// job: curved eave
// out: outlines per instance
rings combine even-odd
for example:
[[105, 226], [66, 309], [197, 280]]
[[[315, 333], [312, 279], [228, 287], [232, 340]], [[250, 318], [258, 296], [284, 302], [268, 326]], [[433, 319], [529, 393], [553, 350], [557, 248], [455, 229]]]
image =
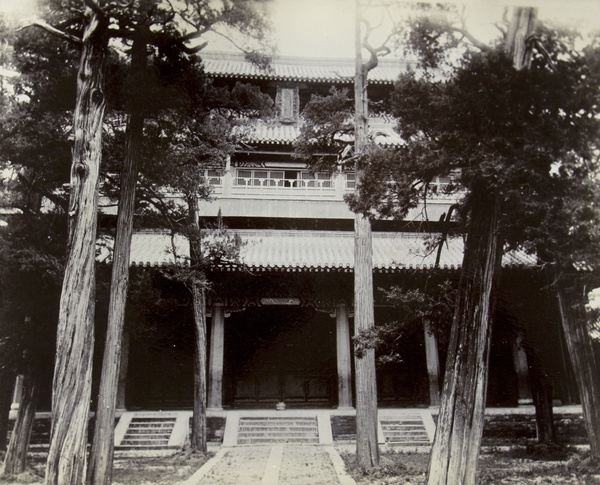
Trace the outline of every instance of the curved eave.
[[[354, 83], [354, 78], [319, 76], [315, 77], [307, 76], [286, 76], [269, 74], [221, 73], [213, 73], [208, 73], [211, 78], [245, 80], [271, 81], [291, 83], [301, 83], [346, 84], [350, 85]], [[386, 85], [393, 86], [396, 80], [384, 79], [380, 79], [369, 77], [369, 84]]]
[[[241, 263], [224, 263], [214, 266], [211, 271], [222, 272], [250, 271], [258, 273], [273, 272], [298, 273], [302, 272], [323, 273], [353, 273], [354, 238], [352, 232], [277, 230], [239, 230], [238, 233], [246, 243], [242, 248]], [[425, 249], [425, 243], [430, 235], [411, 233], [373, 233], [373, 264], [375, 273], [399, 273], [407, 271], [457, 271], [461, 269], [463, 254], [463, 238], [449, 238], [442, 254], [439, 266], [435, 266], [436, 252]], [[187, 263], [188, 242], [179, 235], [173, 242], [167, 233], [141, 232], [135, 234], [132, 240], [131, 265], [137, 267], [160, 267]], [[536, 265], [535, 257], [521, 252], [511, 252], [504, 255], [502, 264], [506, 268], [532, 267]], [[109, 261], [110, 251], [104, 247], [103, 256], [99, 256], [99, 261]], [[172, 251], [173, 246], [179, 257], [175, 258]]]

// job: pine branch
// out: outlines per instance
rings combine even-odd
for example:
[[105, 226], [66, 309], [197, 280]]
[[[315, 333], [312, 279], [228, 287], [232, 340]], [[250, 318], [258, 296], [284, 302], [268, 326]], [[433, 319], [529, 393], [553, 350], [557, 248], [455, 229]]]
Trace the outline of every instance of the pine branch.
[[45, 22], [41, 20], [37, 20], [16, 30], [17, 32], [29, 27], [37, 27], [42, 29], [56, 36], [60, 37], [76, 44], [81, 45], [83, 40], [73, 35], [56, 28]]

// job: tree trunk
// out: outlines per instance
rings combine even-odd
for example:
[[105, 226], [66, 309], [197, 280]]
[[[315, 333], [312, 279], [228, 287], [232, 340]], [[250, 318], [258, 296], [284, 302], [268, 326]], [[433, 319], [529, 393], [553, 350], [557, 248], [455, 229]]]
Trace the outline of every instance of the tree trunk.
[[190, 265], [198, 271], [192, 283], [192, 287], [194, 322], [196, 345], [194, 373], [194, 397], [192, 425], [191, 448], [196, 451], [207, 452], [206, 439], [206, 415], [207, 393], [207, 358], [206, 323], [206, 303], [204, 274], [202, 265], [203, 261], [200, 229], [198, 219], [198, 199], [194, 193], [188, 200], [188, 207], [190, 218], [189, 240], [190, 248]]
[[[362, 356], [355, 356], [356, 425], [357, 432], [356, 456], [359, 467], [365, 469], [379, 464], [379, 454], [377, 430], [378, 417], [375, 357], [374, 349], [367, 349]], [[355, 316], [355, 334], [374, 326], [373, 274], [371, 221], [362, 214], [356, 214], [354, 226], [355, 235], [354, 246], [354, 294]], [[364, 154], [367, 141], [368, 119], [368, 100], [366, 86], [368, 70], [363, 64], [361, 52], [362, 48], [359, 5], [357, 0], [356, 5], [355, 46], [355, 78], [354, 85], [355, 107], [355, 155], [357, 159], [356, 166], [356, 189], [359, 190], [362, 169], [360, 157]]]
[[193, 450], [206, 453], [207, 449], [206, 436], [206, 417], [207, 385], [206, 372], [207, 362], [206, 355], [207, 351], [206, 332], [206, 300], [204, 287], [200, 283], [193, 286], [193, 303], [196, 344], [194, 378], [194, 402], [192, 424], [191, 446]]
[[[138, 94], [133, 89], [130, 94], [132, 109], [129, 119], [127, 134], [126, 153], [122, 169], [117, 221], [117, 230], [114, 245], [107, 330], [93, 440], [87, 479], [90, 485], [107, 485], [111, 483], [114, 448], [114, 431], [115, 413], [119, 383], [123, 330], [129, 278], [129, 266], [135, 204], [135, 196], [138, 171], [138, 165], [143, 138], [144, 113], [141, 103], [141, 86], [137, 84]], [[131, 56], [131, 70], [130, 81], [132, 85], [139, 79], [141, 83], [146, 70], [148, 28], [143, 25], [138, 29], [134, 38]]]
[[579, 390], [582, 406], [584, 419], [590, 445], [592, 459], [600, 464], [600, 405], [600, 368], [592, 344], [588, 328], [588, 320], [585, 305], [585, 299], [583, 291], [578, 292], [572, 288], [568, 289], [559, 286], [557, 293], [562, 323], [572, 365]]
[[77, 81], [77, 96], [73, 132], [75, 137], [73, 151], [70, 192], [68, 255], [61, 295], [57, 333], [57, 345], [53, 384], [51, 440], [46, 469], [46, 485], [79, 485], [85, 482], [86, 451], [91, 385], [92, 358], [94, 343], [94, 318], [95, 262], [98, 198], [98, 177], [102, 151], [102, 132], [105, 107], [105, 97], [103, 83], [103, 65], [107, 48], [107, 21], [97, 12], [86, 6], [85, 12], [87, 20], [83, 35], [83, 47]]
[[543, 359], [539, 355], [539, 351], [531, 347], [527, 347], [526, 350], [530, 373], [530, 385], [533, 403], [535, 407], [537, 439], [539, 443], [545, 443], [552, 442], [556, 440], [553, 411], [553, 395], [552, 380], [546, 369]]
[[505, 52], [512, 58], [514, 67], [519, 70], [529, 67], [531, 60], [532, 51], [528, 43], [530, 35], [535, 31], [537, 20], [537, 9], [530, 7], [513, 7], [513, 15], [507, 31], [505, 42]]
[[496, 196], [481, 190], [471, 194], [471, 212], [456, 305], [451, 334], [444, 380], [442, 400], [436, 433], [430, 457], [427, 484], [470, 485], [475, 483], [476, 467], [483, 429], [491, 336], [491, 317], [493, 313], [494, 290], [500, 271], [502, 248], [498, 232], [499, 220], [499, 202]]
[[35, 416], [39, 391], [38, 374], [29, 368], [24, 375], [23, 392], [17, 416], [10, 441], [2, 468], [0, 472], [0, 476], [18, 474], [25, 472], [27, 461], [27, 457]]
[[2, 369], [0, 372], [0, 451], [6, 450], [7, 444], [7, 439], [9, 416], [12, 400], [12, 392], [15, 377], [14, 374], [7, 369]]

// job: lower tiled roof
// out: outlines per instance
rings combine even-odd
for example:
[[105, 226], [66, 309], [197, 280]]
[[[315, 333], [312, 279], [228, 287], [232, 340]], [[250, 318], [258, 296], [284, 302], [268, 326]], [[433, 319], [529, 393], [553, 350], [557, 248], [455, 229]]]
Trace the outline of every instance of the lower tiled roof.
[[[329, 231], [238, 230], [237, 232], [245, 243], [241, 250], [241, 260], [247, 269], [262, 271], [349, 271], [353, 270], [354, 238], [353, 232]], [[433, 236], [420, 233], [373, 233], [373, 267], [378, 272], [397, 271], [407, 269], [429, 269], [434, 267], [438, 248], [428, 249]], [[173, 249], [181, 261], [185, 261], [189, 253], [187, 240], [181, 236], [171, 238], [169, 234], [162, 232], [138, 232], [133, 235], [131, 250], [131, 264], [135, 266], [162, 266], [177, 263]], [[459, 269], [463, 258], [463, 240], [459, 237], [449, 238], [442, 251], [440, 261], [440, 268], [449, 269]], [[521, 252], [513, 252], [503, 255], [503, 266], [530, 266], [536, 263], [535, 257]], [[104, 249], [101, 253], [99, 259], [106, 262], [110, 257], [110, 250]], [[221, 269], [235, 269], [238, 265], [222, 264]]]

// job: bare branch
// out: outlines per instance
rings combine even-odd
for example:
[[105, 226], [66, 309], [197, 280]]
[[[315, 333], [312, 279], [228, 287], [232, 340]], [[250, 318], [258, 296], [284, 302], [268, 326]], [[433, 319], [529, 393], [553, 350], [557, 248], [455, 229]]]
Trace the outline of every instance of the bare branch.
[[196, 39], [200, 37], [205, 34], [211, 30], [210, 27], [204, 27], [206, 28], [196, 30], [187, 34], [182, 36], [181, 39], [183, 42], [187, 42], [191, 40]]
[[112, 0], [112, 1], [108, 4], [112, 6], [112, 5], [116, 6], [120, 8], [130, 8], [134, 6], [135, 0]]
[[450, 26], [450, 29], [454, 32], [461, 34], [465, 38], [470, 41], [473, 45], [482, 51], [489, 51], [490, 47], [477, 39], [469, 32], [466, 29], [457, 27]]
[[183, 44], [182, 45], [183, 50], [186, 54], [191, 55], [195, 54], [199, 52], [205, 48], [208, 44], [208, 41], [206, 41], [201, 44], [197, 46], [193, 47], [188, 47]]
[[105, 19], [106, 15], [103, 9], [93, 0], [83, 0], [85, 5], [101, 17]]
[[47, 31], [52, 34], [77, 44], [81, 45], [83, 40], [79, 38], [61, 30], [60, 30], [41, 20], [38, 20], [34, 22], [17, 29], [17, 32], [29, 27], [37, 27]]
[[216, 30], [210, 29], [215, 34], [219, 35], [229, 41], [231, 44], [242, 52], [246, 54], [250, 53], [249, 52], [248, 50], [239, 45], [232, 39], [228, 36]]

